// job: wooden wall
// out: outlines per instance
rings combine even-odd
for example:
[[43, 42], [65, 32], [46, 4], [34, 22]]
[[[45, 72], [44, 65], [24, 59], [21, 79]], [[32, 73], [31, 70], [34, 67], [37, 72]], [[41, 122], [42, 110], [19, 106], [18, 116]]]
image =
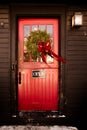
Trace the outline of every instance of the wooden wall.
[[[70, 116], [74, 116], [79, 121], [85, 121], [84, 119], [87, 114], [87, 6], [77, 6], [73, 5], [75, 6], [67, 6], [66, 13], [66, 56], [67, 58], [65, 80], [66, 78], [66, 88], [67, 106], [67, 114]], [[83, 16], [83, 23], [82, 27], [76, 28], [72, 28], [71, 25], [71, 18], [74, 13], [75, 12], [82, 12]], [[81, 125], [83, 124], [81, 123], [80, 123]]]
[[9, 17], [9, 6], [5, 5], [1, 5], [0, 3], [0, 23], [3, 22], [4, 22], [4, 26], [2, 27], [0, 24], [0, 121], [4, 120], [7, 115], [8, 115], [10, 111], [10, 106], [9, 108], [10, 104], [10, 27], [9, 22], [10, 24]]
[[[63, 35], [65, 36], [62, 45], [63, 43], [65, 44], [63, 50], [60, 51], [64, 51], [67, 62], [65, 66], [64, 77], [64, 87], [66, 99], [66, 109], [65, 114], [70, 117], [76, 117], [79, 119], [83, 120], [87, 113], [87, 8], [84, 4], [84, 6], [75, 6], [65, 5], [62, 11], [63, 13], [64, 11], [65, 23], [63, 24], [67, 24], [62, 29], [64, 29], [63, 34], [64, 32], [66, 33], [62, 35], [62, 40], [63, 39]], [[11, 62], [10, 56], [11, 58], [10, 51], [10, 47], [11, 43], [10, 38], [12, 34], [10, 34], [10, 20], [11, 22], [10, 15], [10, 6], [8, 5], [3, 5], [5, 4], [1, 5], [0, 6], [0, 22], [4, 21], [4, 27], [1, 27], [0, 25], [0, 117], [1, 115], [3, 116], [4, 114], [4, 117], [10, 113], [11, 113], [10, 108], [11, 108], [10, 103], [12, 92], [10, 94], [10, 81], [11, 77], [10, 75], [11, 67], [10, 60]], [[72, 28], [71, 25], [71, 17], [75, 11], [81, 11], [83, 15], [83, 26], [79, 28]], [[59, 8], [56, 7], [54, 12], [52, 8], [52, 12], [51, 10], [50, 15], [52, 14], [52, 15], [56, 14], [55, 16], [57, 16], [57, 12], [61, 12], [61, 7]], [[48, 14], [46, 11], [42, 11], [42, 14], [44, 14], [44, 12], [48, 15]], [[21, 12], [21, 5], [19, 8], [19, 5], [17, 9], [19, 9]], [[24, 13], [23, 11], [24, 15], [28, 9], [28, 7]], [[37, 10], [37, 15], [39, 11], [40, 10]], [[32, 12], [33, 16], [35, 11]], [[61, 34], [62, 34], [62, 30], [61, 29]], [[16, 11], [16, 7], [15, 5], [15, 9]], [[30, 11], [32, 11], [31, 8]], [[2, 120], [1, 118], [0, 121]]]

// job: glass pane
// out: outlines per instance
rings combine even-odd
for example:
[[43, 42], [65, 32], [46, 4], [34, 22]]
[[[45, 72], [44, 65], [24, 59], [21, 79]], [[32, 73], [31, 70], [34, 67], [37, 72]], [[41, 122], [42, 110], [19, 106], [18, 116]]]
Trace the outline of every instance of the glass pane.
[[45, 30], [45, 25], [39, 25], [39, 29], [43, 31]]
[[[50, 54], [46, 56], [46, 62], [49, 63], [53, 63], [54, 61], [54, 59]], [[54, 49], [53, 38], [51, 38], [51, 44], [50, 44], [52, 52]]]
[[32, 25], [32, 31], [37, 30], [38, 30], [38, 25]]
[[24, 38], [24, 42], [28, 41], [27, 40], [27, 38]]
[[49, 55], [47, 55], [46, 60], [47, 63], [53, 63], [53, 57]]
[[47, 34], [48, 32], [51, 36], [53, 33], [53, 25], [47, 25]]
[[[27, 49], [25, 45], [27, 38], [26, 37], [29, 36], [30, 32], [30, 26], [26, 26], [28, 25], [24, 26], [24, 36], [27, 36], [25, 37], [24, 37], [24, 62], [43, 62], [42, 58], [38, 58], [35, 60], [32, 59], [29, 55]], [[36, 25], [32, 25], [32, 27], [31, 25], [32, 31], [39, 29], [43, 31], [43, 29], [44, 31], [46, 27], [47, 29], [47, 34], [48, 32], [51, 36], [51, 47], [53, 51], [54, 46], [53, 48], [54, 44], [53, 46], [53, 36], [52, 38], [53, 32], [53, 25], [38, 25], [40, 26]], [[52, 56], [48, 55], [46, 57], [46, 62], [49, 63], [53, 63], [54, 60]]]
[[24, 36], [29, 36], [30, 32], [30, 26], [29, 25], [25, 25], [24, 28]]
[[51, 49], [53, 50], [54, 49], [53, 38], [51, 38]]
[[24, 62], [28, 62], [29, 60], [29, 55], [27, 51], [27, 49], [25, 45], [27, 38], [24, 38]]

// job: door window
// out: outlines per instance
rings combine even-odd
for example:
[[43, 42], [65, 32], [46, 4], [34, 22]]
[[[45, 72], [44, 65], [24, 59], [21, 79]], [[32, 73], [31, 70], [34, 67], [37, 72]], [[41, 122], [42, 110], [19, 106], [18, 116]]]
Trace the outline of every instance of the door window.
[[[44, 25], [40, 24], [38, 25], [24, 25], [24, 62], [43, 62], [42, 59], [43, 58], [39, 58], [38, 60], [38, 58], [35, 60], [33, 60], [33, 59], [29, 57], [27, 49], [25, 45], [26, 43], [27, 37], [30, 36], [30, 32], [35, 30], [39, 30], [37, 29], [44, 31], [45, 29], [47, 33], [50, 34], [51, 40], [52, 40], [51, 47], [53, 51], [53, 39], [54, 41], [53, 32], [53, 25], [47, 24], [49, 25]], [[49, 63], [53, 63], [53, 57], [52, 57], [48, 55], [46, 57], [46, 62]]]

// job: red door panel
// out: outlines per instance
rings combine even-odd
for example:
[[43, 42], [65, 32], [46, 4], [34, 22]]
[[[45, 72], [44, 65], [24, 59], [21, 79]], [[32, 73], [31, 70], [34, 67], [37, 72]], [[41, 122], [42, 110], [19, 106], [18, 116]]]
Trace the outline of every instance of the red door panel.
[[22, 70], [22, 82], [20, 86], [19, 84], [19, 89], [18, 93], [19, 97], [19, 110], [47, 110], [57, 110], [58, 106], [58, 84], [57, 79], [58, 81], [58, 75], [57, 77], [58, 73], [56, 68], [55, 70], [49, 69], [45, 69], [45, 72], [46, 78], [39, 78], [39, 81], [38, 78], [32, 78], [32, 70], [30, 69], [28, 70], [24, 70], [24, 73]]
[[[40, 110], [38, 111], [50, 110], [58, 110], [58, 100], [59, 96], [58, 95], [59, 91], [58, 72], [58, 61], [54, 60], [56, 59], [51, 59], [51, 62], [49, 62], [47, 64], [43, 62], [38, 62], [36, 61], [32, 62], [24, 61], [24, 41], [29, 34], [34, 28], [35, 27], [41, 29], [45, 28], [50, 34], [53, 40], [54, 53], [58, 54], [58, 19], [41, 19], [37, 18], [39, 19], [19, 19], [18, 22], [18, 52], [19, 62], [18, 69], [19, 79], [21, 75], [21, 82], [19, 82], [18, 87], [18, 110], [21, 111]], [[40, 77], [36, 76], [40, 73]], [[48, 56], [48, 62], [49, 60], [50, 59]]]

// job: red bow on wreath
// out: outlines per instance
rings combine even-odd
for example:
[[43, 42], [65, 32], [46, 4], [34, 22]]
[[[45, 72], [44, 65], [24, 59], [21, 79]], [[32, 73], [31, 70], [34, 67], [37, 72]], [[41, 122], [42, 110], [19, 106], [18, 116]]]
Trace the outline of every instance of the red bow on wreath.
[[45, 53], [49, 54], [51, 57], [57, 58], [57, 60], [62, 62], [65, 63], [67, 61], [61, 57], [57, 55], [51, 50], [50, 41], [48, 41], [44, 43], [42, 42], [38, 42], [38, 51], [43, 53], [41, 53], [42, 59], [45, 63], [46, 62]]

